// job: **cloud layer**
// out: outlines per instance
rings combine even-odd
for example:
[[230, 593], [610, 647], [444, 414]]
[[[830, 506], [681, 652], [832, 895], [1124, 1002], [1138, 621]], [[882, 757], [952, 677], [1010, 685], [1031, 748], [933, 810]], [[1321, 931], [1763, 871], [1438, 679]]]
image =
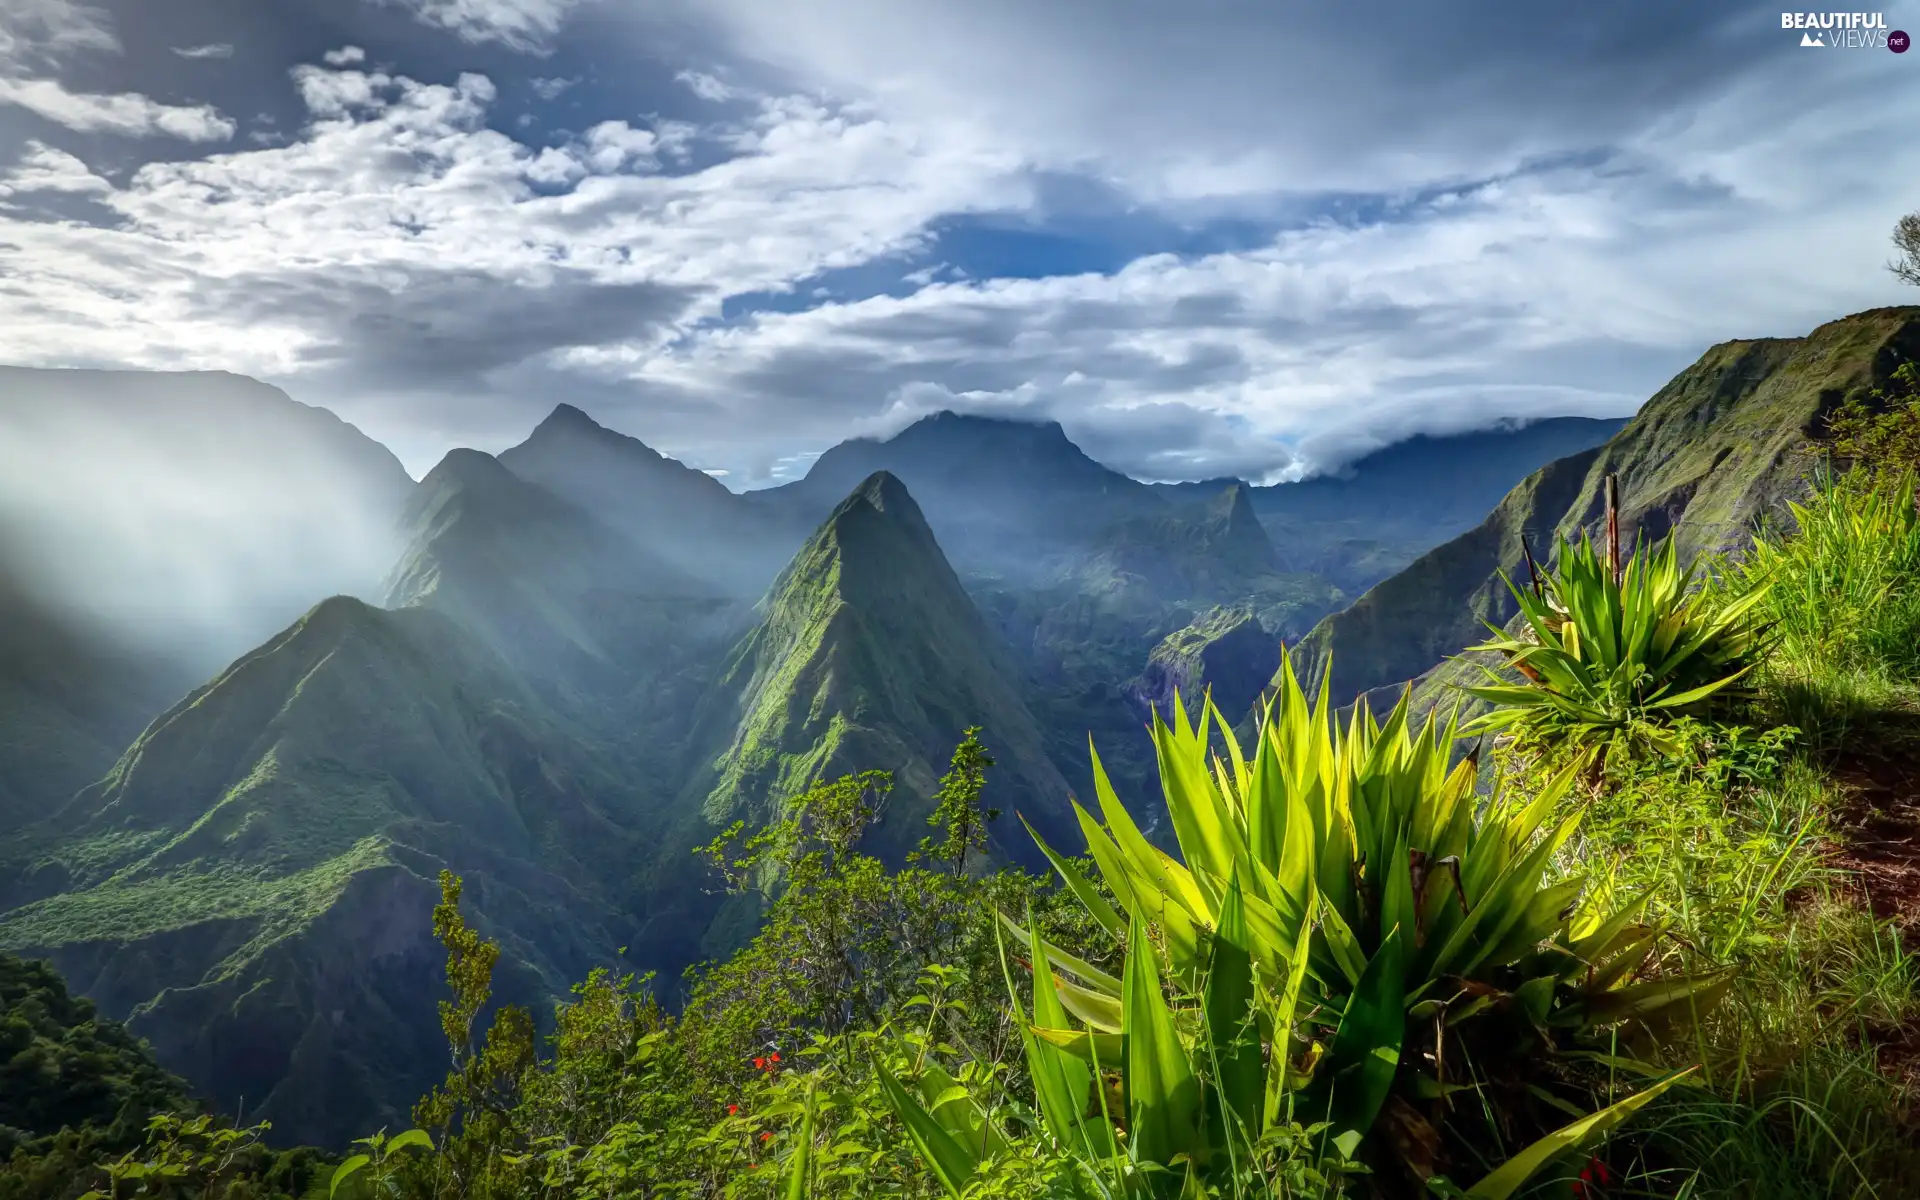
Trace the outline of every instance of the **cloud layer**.
[[[0, 171], [0, 361], [225, 368], [260, 375], [337, 409], [395, 447], [417, 475], [452, 443], [502, 448], [563, 399], [741, 486], [773, 481], [845, 435], [885, 433], [940, 407], [1053, 417], [1104, 460], [1152, 478], [1281, 477], [1405, 434], [1546, 413], [1624, 413], [1716, 339], [1800, 333], [1823, 318], [1903, 297], [1880, 266], [1920, 158], [1889, 95], [1914, 91], [1900, 57], [1805, 53], [1751, 12], [1610, 10], [1575, 16], [1501, 4], [1441, 17], [1412, 5], [1283, 20], [1253, 5], [1056, 4], [722, 0], [691, 7], [549, 0], [404, 0], [421, 36], [488, 70], [433, 69], [428, 51], [317, 44], [285, 65], [285, 142], [226, 149], [237, 123], [214, 105], [66, 88], [59, 62], [122, 49], [102, 13], [36, 0], [35, 19], [0, 39], [0, 98], [46, 121]], [[983, 270], [967, 248], [998, 236], [1004, 245], [1104, 245], [1098, 271], [1002, 256]], [[214, 147], [113, 169], [74, 133]], [[989, 230], [966, 244], [951, 231], [975, 217]], [[645, 75], [647, 100], [608, 79]]]

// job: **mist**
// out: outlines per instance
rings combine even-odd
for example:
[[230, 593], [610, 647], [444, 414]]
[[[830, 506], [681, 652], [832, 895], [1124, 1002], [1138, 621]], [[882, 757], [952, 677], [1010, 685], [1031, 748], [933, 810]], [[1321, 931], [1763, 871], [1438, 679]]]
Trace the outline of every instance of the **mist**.
[[398, 555], [396, 518], [412, 482], [393, 454], [324, 410], [297, 403], [268, 384], [224, 373], [53, 371], [0, 368], [0, 575], [67, 623], [207, 676], [290, 624], [320, 599], [343, 593], [378, 602], [382, 579]]

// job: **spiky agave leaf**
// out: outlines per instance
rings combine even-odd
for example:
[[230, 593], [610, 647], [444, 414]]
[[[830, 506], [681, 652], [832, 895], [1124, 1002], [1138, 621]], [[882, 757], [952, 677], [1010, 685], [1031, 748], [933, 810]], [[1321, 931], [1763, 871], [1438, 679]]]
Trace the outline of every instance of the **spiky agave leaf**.
[[1592, 751], [1624, 731], [1667, 753], [1677, 748], [1659, 725], [1737, 687], [1754, 666], [1767, 635], [1752, 616], [1765, 597], [1764, 585], [1733, 593], [1694, 585], [1694, 567], [1680, 563], [1677, 543], [1670, 538], [1655, 551], [1640, 545], [1617, 576], [1588, 536], [1577, 544], [1561, 539], [1553, 569], [1534, 586], [1522, 588], [1502, 572], [1501, 578], [1515, 599], [1523, 625], [1518, 635], [1490, 626], [1492, 637], [1469, 651], [1497, 653], [1524, 681], [1513, 685], [1497, 670], [1482, 666], [1487, 682], [1461, 689], [1494, 707], [1464, 730], [1470, 734], [1517, 730], [1540, 742]]

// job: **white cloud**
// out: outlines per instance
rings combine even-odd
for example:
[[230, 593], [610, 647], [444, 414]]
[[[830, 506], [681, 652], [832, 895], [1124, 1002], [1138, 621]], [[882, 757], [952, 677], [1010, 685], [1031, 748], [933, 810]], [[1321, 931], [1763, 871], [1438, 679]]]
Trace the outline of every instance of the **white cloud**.
[[[0, 295], [0, 360], [220, 367], [276, 377], [305, 399], [336, 405], [423, 469], [454, 441], [498, 449], [561, 396], [742, 486], [794, 469], [848, 433], [889, 431], [937, 407], [1053, 415], [1096, 454], [1140, 473], [1176, 477], [1287, 470], [1295, 451], [1332, 460], [1397, 433], [1462, 427], [1504, 415], [1625, 412], [1714, 340], [1798, 333], [1843, 312], [1904, 298], [1880, 266], [1920, 155], [1885, 95], [1889, 58], [1751, 63], [1662, 111], [1617, 112], [1600, 123], [1514, 102], [1488, 126], [1486, 96], [1407, 83], [1390, 98], [1333, 80], [1320, 108], [1293, 108], [1227, 112], [1211, 133], [1157, 74], [1139, 89], [1173, 106], [1125, 130], [1138, 108], [1091, 55], [1035, 32], [1063, 76], [1003, 91], [933, 44], [942, 30], [984, 54], [979, 11], [946, 12], [924, 36], [877, 7], [849, 38], [914, 48], [888, 71], [866, 65], [870, 49], [767, 52], [862, 102], [728, 90], [746, 117], [707, 125], [609, 118], [551, 145], [528, 144], [488, 126], [497, 89], [477, 74], [429, 85], [390, 70], [300, 68], [293, 77], [311, 120], [288, 145], [147, 166], [116, 186], [66, 162], [43, 170], [114, 212], [112, 227], [0, 213], [0, 267], [18, 287]], [[1267, 244], [1213, 255], [1146, 255], [1109, 274], [975, 280], [958, 267], [900, 267], [914, 294], [868, 298], [818, 274], [928, 249], [941, 220], [974, 212], [1037, 213], [1059, 179], [1113, 193], [1172, 226], [1249, 213], [1281, 231]], [[1170, 47], [1163, 73], [1240, 104], [1282, 84], [1209, 77], [1165, 26], [1147, 22]], [[718, 323], [725, 299], [770, 291], [827, 303]], [[1112, 31], [1119, 67], [1145, 69], [1132, 25]], [[1457, 128], [1405, 112], [1423, 94], [1437, 114], [1457, 98]], [[1250, 70], [1248, 56], [1223, 49], [1214, 73]], [[1524, 93], [1538, 78], [1529, 66], [1497, 78]], [[1004, 32], [1010, 64], [1041, 53]], [[1402, 66], [1403, 47], [1388, 41], [1379, 57]], [[718, 95], [693, 71], [681, 83]]]
[[365, 61], [366, 55], [363, 48], [353, 45], [348, 45], [326, 52], [323, 56], [324, 62], [330, 66], [341, 67], [359, 64]]
[[578, 78], [557, 78], [534, 77], [529, 80], [529, 85], [539, 98], [546, 101], [552, 101], [580, 82]]
[[[406, 449], [522, 432], [527, 413], [510, 405], [521, 392], [501, 384], [503, 399], [488, 401], [488, 377], [545, 371], [580, 346], [607, 360], [640, 361], [714, 314], [724, 296], [765, 289], [913, 246], [938, 214], [1021, 205], [1028, 197], [1014, 162], [992, 147], [961, 143], [933, 146], [870, 115], [796, 98], [767, 102], [745, 123], [707, 128], [600, 122], [568, 146], [534, 149], [485, 124], [496, 88], [478, 74], [435, 86], [381, 72], [304, 67], [293, 78], [312, 119], [291, 144], [146, 165], [98, 200], [117, 216], [113, 226], [0, 218], [0, 266], [19, 286], [0, 294], [0, 361], [218, 367], [285, 380], [306, 398], [335, 404]], [[689, 174], [660, 174], [655, 158], [700, 139], [731, 156]], [[419, 402], [360, 408], [353, 401], [412, 392]]]
[[740, 94], [733, 88], [712, 74], [690, 70], [683, 70], [675, 76], [676, 80], [684, 84], [699, 98], [712, 102], [723, 102], [734, 98]]
[[232, 57], [234, 53], [234, 46], [229, 43], [212, 43], [188, 47], [172, 47], [173, 53], [183, 58], [192, 59], [224, 59]]
[[524, 51], [541, 51], [579, 0], [383, 0], [410, 9], [420, 22], [446, 29], [469, 43], [493, 41]]
[[0, 19], [0, 68], [11, 67], [17, 69], [48, 65], [78, 51], [117, 51], [120, 47], [104, 10], [69, 0], [7, 0], [6, 11]]
[[194, 142], [222, 141], [231, 138], [235, 130], [234, 122], [209, 105], [168, 105], [137, 93], [106, 94], [73, 92], [54, 79], [20, 79], [0, 77], [0, 105], [10, 104], [27, 109], [48, 120], [79, 132], [104, 131], [133, 136], [162, 134]]
[[30, 140], [16, 165], [0, 177], [0, 198], [28, 192], [52, 192], [74, 194], [104, 193], [112, 190], [112, 183], [93, 172], [82, 160], [67, 152]]

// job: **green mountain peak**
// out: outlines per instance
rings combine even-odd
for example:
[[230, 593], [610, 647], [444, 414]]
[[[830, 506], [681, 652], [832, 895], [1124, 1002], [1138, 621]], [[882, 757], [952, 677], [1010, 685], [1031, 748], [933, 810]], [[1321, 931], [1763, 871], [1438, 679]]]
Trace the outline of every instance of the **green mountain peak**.
[[915, 500], [896, 476], [882, 470], [865, 478], [813, 534], [761, 604], [759, 622], [732, 651], [723, 677], [702, 707], [695, 740], [707, 753], [689, 788], [710, 822], [766, 818], [810, 783], [846, 771], [875, 767], [895, 771], [898, 790], [893, 808], [877, 833], [883, 851], [898, 856], [924, 832], [926, 802], [950, 751], [966, 727], [978, 724], [999, 760], [995, 790], [1045, 823], [1063, 811], [1067, 785], [1046, 756], [1041, 735], [1001, 649], [947, 561]]

